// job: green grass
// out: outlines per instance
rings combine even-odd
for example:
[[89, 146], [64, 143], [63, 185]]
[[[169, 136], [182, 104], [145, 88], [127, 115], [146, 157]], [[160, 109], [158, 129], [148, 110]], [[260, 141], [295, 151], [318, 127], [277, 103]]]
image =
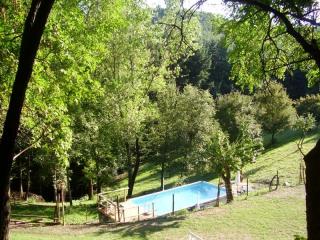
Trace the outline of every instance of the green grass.
[[[247, 178], [248, 176], [250, 182], [265, 183], [269, 183], [273, 176], [279, 171], [280, 183], [288, 182], [290, 185], [294, 185], [298, 184], [299, 178], [299, 165], [302, 158], [301, 155], [297, 149], [296, 142], [299, 138], [299, 135], [295, 132], [291, 130], [288, 130], [276, 135], [276, 143], [274, 146], [266, 148], [258, 158], [255, 163], [250, 164], [244, 168], [243, 173]], [[133, 194], [135, 196], [157, 191], [160, 191], [160, 168], [155, 166], [152, 162], [143, 165], [140, 170], [135, 183]], [[201, 180], [207, 181], [215, 183], [218, 181], [216, 174], [212, 173], [197, 173], [183, 178], [185, 183], [189, 183]], [[173, 171], [165, 174], [165, 188], [171, 188], [181, 181], [179, 174]], [[305, 154], [315, 145], [315, 144], [320, 135], [314, 131], [306, 137], [304, 147]], [[118, 183], [117, 187], [127, 187], [127, 179], [124, 179]], [[269, 144], [271, 137], [270, 135], [266, 135], [264, 139], [265, 145]]]
[[276, 192], [268, 193], [261, 191], [257, 193], [253, 193], [246, 199], [240, 196], [232, 205], [224, 205], [219, 208], [211, 208], [201, 211], [189, 213], [182, 215], [143, 222], [112, 226], [102, 225], [82, 225], [39, 227], [14, 229], [12, 232], [12, 239], [19, 240], [32, 239], [41, 239], [46, 240], [58, 238], [62, 240], [81, 239], [150, 239], [186, 239], [188, 232], [191, 231], [206, 239], [293, 239], [294, 234], [305, 235], [305, 211], [302, 186], [291, 188], [282, 188]]
[[[30, 204], [22, 203], [17, 203], [12, 205], [12, 214], [13, 214], [12, 218], [16, 220], [27, 221], [34, 221], [42, 217], [42, 216], [46, 216], [47, 218], [42, 220], [45, 222], [52, 223], [54, 214], [55, 204], [53, 203], [28, 203]], [[90, 222], [96, 222], [98, 218], [96, 206], [98, 205], [93, 201], [74, 201], [74, 206], [70, 207], [68, 203], [66, 203], [65, 212], [65, 224], [78, 224]], [[22, 215], [34, 215], [31, 217], [26, 217]]]
[[[270, 147], [264, 150], [263, 154], [258, 157], [256, 163], [250, 164], [244, 168], [244, 174], [249, 177], [250, 181], [253, 182], [268, 183], [278, 170], [279, 172], [280, 183], [288, 182], [291, 185], [297, 185], [299, 181], [299, 167], [302, 160], [302, 154], [298, 151], [296, 143], [299, 137], [298, 134], [292, 131], [287, 131], [282, 133], [277, 136], [277, 142], [271, 149]], [[315, 145], [316, 141], [319, 137], [319, 133], [312, 133], [306, 137], [304, 146], [303, 146], [305, 154]], [[266, 140], [267, 142], [270, 140]]]
[[[21, 240], [28, 239], [74, 239], [129, 239], [185, 239], [189, 230], [201, 236], [205, 239], [293, 239], [293, 235], [305, 235], [305, 204], [303, 186], [298, 186], [299, 174], [299, 167], [301, 156], [297, 149], [295, 141], [299, 138], [294, 131], [287, 131], [277, 135], [277, 143], [273, 146], [266, 149], [257, 159], [255, 163], [249, 165], [244, 168], [244, 175], [249, 177], [250, 182], [267, 183], [279, 170], [280, 183], [289, 182], [292, 187], [283, 187], [278, 191], [271, 193], [266, 193], [263, 189], [250, 194], [247, 200], [240, 197], [232, 204], [193, 213], [183, 214], [173, 218], [166, 218], [143, 222], [111, 227], [102, 225], [70, 225], [66, 227], [58, 226], [17, 229], [12, 231], [13, 239]], [[143, 165], [137, 177], [133, 195], [140, 195], [150, 192], [158, 191], [160, 186], [160, 170], [151, 163]], [[82, 224], [86, 222], [97, 222], [97, 213], [95, 207], [95, 202], [76, 202], [75, 206], [66, 210], [66, 224]], [[35, 205], [28, 205], [18, 204], [13, 207], [13, 213], [35, 214], [53, 216], [53, 204]], [[184, 178], [184, 182], [192, 182], [202, 180], [213, 182], [218, 181], [213, 173], [205, 173], [188, 176]], [[167, 174], [165, 180], [166, 189], [181, 181], [178, 173], [172, 172]], [[318, 133], [312, 133], [305, 140], [304, 148], [306, 153], [312, 148], [319, 137]], [[120, 180], [116, 187], [126, 187], [127, 179]], [[269, 136], [265, 137], [265, 142], [269, 142]]]

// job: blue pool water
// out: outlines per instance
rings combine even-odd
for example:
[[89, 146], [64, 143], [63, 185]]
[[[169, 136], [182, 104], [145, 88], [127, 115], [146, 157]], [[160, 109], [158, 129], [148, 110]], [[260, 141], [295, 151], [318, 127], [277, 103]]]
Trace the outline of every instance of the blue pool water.
[[[182, 186], [151, 194], [146, 195], [139, 197], [133, 198], [129, 200], [131, 203], [140, 207], [146, 212], [152, 212], [152, 204], [154, 205], [155, 215], [158, 216], [164, 215], [172, 212], [173, 206], [173, 193], [174, 195], [174, 210], [177, 211], [183, 209], [189, 208], [197, 205], [215, 200], [217, 197], [217, 186], [207, 182], [201, 181], [190, 184]], [[220, 188], [220, 197], [226, 196], [225, 188]]]

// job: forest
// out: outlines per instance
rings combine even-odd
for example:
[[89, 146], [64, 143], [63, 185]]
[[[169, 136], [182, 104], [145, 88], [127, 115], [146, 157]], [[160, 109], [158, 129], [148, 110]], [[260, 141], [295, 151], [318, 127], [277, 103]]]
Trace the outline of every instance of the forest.
[[319, 197], [320, 182], [319, 141], [309, 153], [303, 148], [309, 133], [317, 133], [320, 120], [319, 70], [320, 66], [319, 3], [311, 0], [304, 1], [224, 0], [229, 13], [224, 15], [199, 10], [205, 1], [195, 1], [187, 8], [183, 0], [166, 0], [164, 6], [151, 7], [147, 2], [138, 0], [103, 1], [99, 0], [1, 0], [0, 5], [0, 134], [0, 240], [9, 239], [10, 205], [14, 201], [30, 202], [34, 201], [55, 202], [61, 183], [65, 189], [65, 200], [71, 205], [79, 199], [96, 200], [97, 194], [119, 188], [119, 181], [125, 182], [128, 199], [140, 195], [135, 189], [137, 177], [146, 165], [157, 174], [157, 186], [152, 192], [168, 189], [167, 178], [178, 176], [175, 186], [184, 185], [188, 176], [206, 174], [219, 179], [226, 192], [226, 203], [232, 203], [236, 197], [231, 186], [238, 171], [242, 180], [245, 169], [267, 151], [279, 146], [281, 133], [293, 130], [297, 135], [296, 151], [301, 154], [300, 175], [305, 175], [306, 236], [310, 239], [320, 239], [320, 216]]

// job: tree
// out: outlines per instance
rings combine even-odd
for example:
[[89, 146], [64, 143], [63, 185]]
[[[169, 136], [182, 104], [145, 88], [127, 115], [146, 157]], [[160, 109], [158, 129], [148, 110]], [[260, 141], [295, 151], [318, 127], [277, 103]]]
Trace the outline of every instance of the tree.
[[173, 84], [168, 84], [167, 87], [158, 93], [157, 98], [158, 116], [152, 129], [151, 139], [153, 152], [161, 168], [161, 189], [164, 189], [164, 176], [166, 169], [170, 166], [176, 170], [180, 170], [181, 174], [189, 170], [196, 166], [201, 153], [209, 141], [213, 127], [212, 123], [214, 111], [214, 106], [212, 97], [208, 92], [189, 85], [185, 86], [183, 92], [179, 92]]
[[231, 179], [231, 175], [233, 171], [241, 170], [243, 166], [253, 161], [258, 152], [262, 147], [262, 140], [261, 136], [255, 136], [250, 133], [249, 129], [247, 124], [243, 124], [241, 128], [242, 135], [238, 139], [234, 141], [230, 141], [228, 134], [222, 131], [217, 123], [217, 127], [212, 135], [211, 143], [207, 147], [207, 153], [206, 151], [209, 167], [221, 176], [225, 184], [226, 191], [227, 197], [227, 203], [233, 202], [233, 197]]
[[270, 83], [264, 85], [264, 88], [258, 91], [254, 96], [255, 101], [257, 104], [257, 116], [260, 123], [262, 124], [263, 128], [266, 132], [271, 133], [271, 144], [275, 144], [275, 134], [283, 130], [288, 127], [292, 126], [296, 115], [296, 112], [293, 106], [293, 102], [289, 97], [281, 84], [273, 81], [268, 82]]
[[104, 89], [104, 98], [102, 102], [107, 113], [105, 116], [105, 124], [110, 126], [111, 134], [117, 137], [118, 151], [116, 157], [119, 164], [119, 168], [124, 169], [128, 174], [128, 197], [132, 196], [136, 178], [141, 164], [144, 158], [146, 141], [149, 142], [147, 127], [153, 121], [155, 109], [155, 105], [150, 99], [149, 94], [157, 91], [164, 86], [164, 75], [168, 73], [167, 69], [169, 61], [165, 57], [168, 53], [163, 43], [162, 36], [163, 32], [158, 25], [150, 24], [150, 11], [139, 7], [137, 1], [133, 1], [124, 8], [124, 24], [118, 28], [111, 31], [112, 38], [105, 43], [109, 51], [106, 53], [105, 60], [97, 70], [95, 75], [102, 82]]
[[251, 127], [253, 132], [254, 130], [258, 136], [261, 130], [259, 125], [256, 121], [255, 116], [256, 110], [251, 96], [241, 94], [240, 92], [234, 92], [219, 96], [216, 101], [216, 118], [221, 126], [222, 130], [228, 134], [232, 142], [238, 139], [241, 134], [241, 125], [244, 117], [248, 117], [245, 121], [250, 123], [250, 129]]
[[295, 102], [295, 106], [297, 111], [299, 115], [307, 116], [308, 114], [312, 114], [315, 118], [317, 123], [319, 124], [320, 120], [320, 94], [315, 94], [317, 95], [307, 95], [306, 97], [302, 97]]
[[216, 105], [217, 110], [216, 115], [217, 123], [215, 132], [213, 132], [211, 142], [208, 146], [207, 152], [208, 156], [209, 164], [213, 170], [217, 172], [221, 176], [225, 183], [227, 195], [227, 202], [233, 201], [231, 181], [231, 174], [233, 171], [240, 170], [248, 163], [252, 162], [254, 158], [262, 148], [261, 126], [255, 121], [255, 109], [253, 105], [252, 98], [249, 96], [243, 95], [238, 92], [235, 92], [218, 97]]
[[178, 152], [178, 161], [172, 161], [176, 169], [180, 164], [181, 168], [181, 175], [185, 172], [190, 171], [198, 165], [198, 160], [210, 139], [213, 128], [213, 124], [212, 124], [215, 111], [214, 102], [212, 97], [208, 91], [199, 89], [188, 84], [184, 89], [182, 93], [179, 93], [176, 104], [176, 123], [175, 127], [178, 134], [178, 138], [179, 144], [177, 148]]
[[176, 125], [177, 120], [176, 103], [177, 105], [178, 92], [174, 85], [170, 84], [165, 88], [157, 93], [157, 105], [158, 115], [153, 126], [151, 130], [151, 147], [154, 152], [155, 158], [159, 164], [161, 169], [161, 175], [160, 179], [161, 183], [161, 189], [164, 190], [164, 177], [166, 165], [170, 159], [173, 159], [176, 154], [178, 147], [178, 136]]
[[8, 192], [9, 188], [9, 182], [13, 157], [14, 151], [14, 147], [19, 125], [21, 113], [25, 97], [26, 90], [31, 77], [33, 65], [40, 42], [41, 37], [45, 27], [46, 22], [54, 2], [54, 0], [49, 0], [45, 1], [39, 0], [33, 0], [27, 17], [25, 23], [21, 44], [18, 68], [13, 86], [9, 105], [3, 129], [0, 146], [1, 157], [0, 166], [1, 176], [0, 180], [2, 183], [0, 189], [0, 239], [8, 239], [9, 232], [8, 227], [10, 219], [10, 209]]
[[[90, 21], [88, 21], [88, 13], [83, 11], [85, 4], [80, 6], [78, 1], [58, 1], [52, 11], [42, 38], [33, 69], [32, 78], [28, 87], [22, 112], [14, 159], [18, 156], [22, 157], [32, 155], [27, 152], [34, 148], [42, 148], [31, 158], [31, 168], [44, 160], [42, 165], [51, 169], [53, 171], [43, 171], [45, 177], [52, 178], [48, 174], [53, 173], [54, 164], [47, 165], [44, 156], [51, 156], [58, 165], [60, 160], [63, 166], [67, 166], [68, 156], [71, 145], [72, 137], [70, 133], [73, 118], [71, 109], [84, 100], [92, 101], [99, 95], [100, 85], [93, 77], [93, 73], [102, 56], [101, 52], [105, 50], [98, 39], [105, 38], [109, 33], [106, 29], [110, 28], [110, 24], [117, 27], [111, 19], [116, 18], [117, 8], [112, 9], [103, 24], [92, 19], [90, 14]], [[9, 97], [9, 93], [14, 77], [10, 58], [13, 64], [18, 62], [19, 41], [22, 30], [23, 21], [28, 1], [8, 1], [5, 7], [6, 19], [1, 19], [0, 27], [4, 32], [1, 36], [1, 50], [8, 65], [1, 65], [1, 87], [3, 91], [0, 97], [5, 100]], [[2, 114], [8, 106], [6, 101], [1, 101]], [[94, 5], [95, 1], [86, 1], [86, 4]], [[95, 17], [102, 17], [96, 10]], [[46, 185], [40, 181], [41, 188]], [[104, 10], [110, 10], [104, 5]], [[107, 7], [112, 8], [111, 6], [107, 4]]]
[[[319, 11], [318, 2], [313, 0], [305, 1], [288, 1], [282, 0], [278, 1], [248, 0], [228, 0], [224, 1], [234, 7], [234, 20], [231, 21], [234, 27], [228, 26], [230, 35], [229, 42], [233, 47], [232, 52], [230, 56], [233, 63], [233, 76], [239, 83], [251, 86], [259, 84], [259, 80], [270, 79], [270, 75], [282, 78], [288, 68], [294, 69], [298, 67], [302, 70], [307, 72], [307, 76], [310, 86], [318, 81], [320, 69], [320, 59], [319, 36], [318, 28], [319, 26], [318, 17]], [[308, 239], [320, 239], [320, 207], [318, 203], [320, 200], [320, 177], [318, 173], [320, 168], [319, 154], [320, 152], [320, 139], [314, 148], [305, 156], [306, 170], [306, 193], [307, 225]]]

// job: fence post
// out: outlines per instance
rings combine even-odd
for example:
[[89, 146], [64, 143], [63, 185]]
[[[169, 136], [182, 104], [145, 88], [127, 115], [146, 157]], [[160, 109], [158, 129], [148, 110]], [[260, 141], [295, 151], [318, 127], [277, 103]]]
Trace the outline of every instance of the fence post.
[[125, 210], [123, 208], [123, 218], [125, 224]]
[[220, 203], [220, 177], [219, 177], [217, 189], [217, 196], [215, 204], [215, 207], [219, 207]]
[[154, 214], [154, 203], [152, 201], [152, 213], [153, 219], [155, 217]]
[[172, 196], [172, 215], [174, 215], [174, 210], [175, 212], [174, 208], [175, 210], [174, 201], [174, 193]]
[[119, 202], [119, 198], [117, 194], [116, 198], [117, 204], [118, 220], [120, 222], [121, 221], [120, 214]]
[[140, 221], [140, 210], [138, 205], [138, 221]]
[[246, 189], [247, 195], [248, 197], [248, 190], [249, 188], [248, 187], [249, 183], [248, 178], [247, 176], [247, 184]]

